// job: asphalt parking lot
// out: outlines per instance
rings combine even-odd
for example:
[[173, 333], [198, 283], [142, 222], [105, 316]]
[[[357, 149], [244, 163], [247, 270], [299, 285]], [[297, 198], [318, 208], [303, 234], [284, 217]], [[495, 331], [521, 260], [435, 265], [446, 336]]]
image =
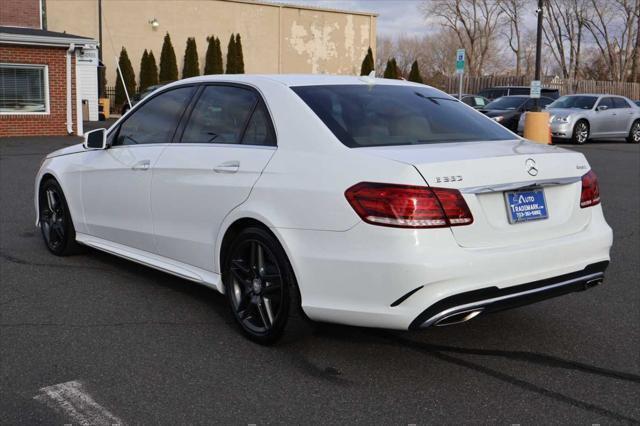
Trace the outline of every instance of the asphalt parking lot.
[[318, 324], [310, 335], [297, 342], [265, 348], [248, 342], [238, 332], [222, 295], [183, 280], [93, 250], [67, 259], [49, 255], [34, 224], [33, 178], [45, 153], [80, 140], [76, 138], [0, 138], [0, 424], [78, 424], [59, 405], [43, 396], [43, 388], [72, 381], [82, 388], [104, 410], [126, 424], [374, 423], [379, 424], [470, 423], [528, 424], [557, 423], [584, 424], [640, 423], [640, 185], [640, 146], [613, 142], [594, 142], [581, 148], [599, 177], [605, 214], [616, 235], [606, 283], [591, 290], [484, 317], [462, 325], [411, 332], [395, 332]]

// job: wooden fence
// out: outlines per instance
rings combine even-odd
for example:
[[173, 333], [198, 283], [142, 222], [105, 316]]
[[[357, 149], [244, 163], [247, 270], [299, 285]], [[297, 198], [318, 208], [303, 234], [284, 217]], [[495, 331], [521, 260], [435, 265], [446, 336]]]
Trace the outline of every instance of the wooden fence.
[[[559, 90], [561, 95], [577, 93], [596, 93], [622, 95], [634, 100], [640, 100], [640, 83], [607, 81], [583, 80], [574, 80], [554, 78], [544, 78], [542, 82], [543, 87], [555, 88]], [[496, 76], [492, 75], [488, 76], [470, 77], [465, 75], [463, 83], [463, 92], [474, 94], [483, 89], [498, 86], [530, 86], [531, 77], [524, 76]], [[457, 76], [446, 78], [439, 82], [432, 82], [433, 85], [449, 93], [458, 93], [459, 81]]]

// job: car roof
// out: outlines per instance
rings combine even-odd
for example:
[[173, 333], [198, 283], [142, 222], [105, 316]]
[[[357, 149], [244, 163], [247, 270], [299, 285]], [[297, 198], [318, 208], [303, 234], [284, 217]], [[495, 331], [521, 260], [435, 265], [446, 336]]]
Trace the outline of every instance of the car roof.
[[[301, 86], [328, 85], [353, 85], [370, 84], [370, 79], [366, 76], [345, 76], [321, 74], [226, 74], [222, 75], [209, 75], [180, 80], [175, 83], [184, 83], [219, 82], [258, 83], [261, 81], [270, 80], [290, 87]], [[373, 78], [373, 84], [380, 85], [409, 85], [432, 88], [434, 87], [402, 80], [378, 78]]]

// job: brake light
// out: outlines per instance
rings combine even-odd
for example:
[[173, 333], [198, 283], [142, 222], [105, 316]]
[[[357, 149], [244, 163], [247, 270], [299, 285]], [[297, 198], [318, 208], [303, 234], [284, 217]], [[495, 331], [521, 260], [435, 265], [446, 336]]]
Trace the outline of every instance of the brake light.
[[580, 203], [580, 207], [584, 208], [596, 205], [600, 203], [600, 195], [598, 181], [596, 174], [591, 170], [586, 174], [582, 176], [582, 186]]
[[363, 182], [355, 185], [346, 190], [345, 195], [349, 203], [359, 216], [366, 222], [377, 225], [407, 228], [433, 228], [466, 225], [473, 223], [473, 217], [464, 199], [459, 191], [455, 189]]

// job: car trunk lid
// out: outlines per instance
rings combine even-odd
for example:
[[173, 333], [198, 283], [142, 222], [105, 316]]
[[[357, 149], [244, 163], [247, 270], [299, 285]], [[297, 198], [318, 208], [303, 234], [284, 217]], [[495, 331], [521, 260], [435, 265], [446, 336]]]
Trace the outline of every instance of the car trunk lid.
[[[472, 225], [451, 227], [451, 231], [460, 246], [472, 248], [500, 247], [522, 244], [577, 233], [587, 225], [590, 217], [588, 209], [580, 209], [581, 178], [589, 169], [586, 159], [582, 154], [552, 146], [541, 145], [519, 140], [514, 141], [472, 142], [390, 147], [361, 148], [368, 153], [413, 165], [431, 187], [457, 188], [463, 195], [474, 217]], [[523, 222], [511, 223], [505, 191], [543, 189], [548, 218]]]

